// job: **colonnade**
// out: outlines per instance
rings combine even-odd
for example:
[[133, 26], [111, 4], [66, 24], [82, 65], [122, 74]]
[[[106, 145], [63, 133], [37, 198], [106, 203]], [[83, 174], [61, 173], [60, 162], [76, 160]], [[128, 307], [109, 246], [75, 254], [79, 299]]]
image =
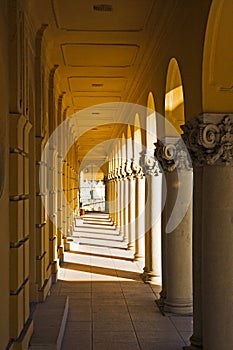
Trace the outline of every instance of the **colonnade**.
[[[232, 114], [203, 114], [181, 126], [185, 133], [176, 142], [170, 138], [155, 142], [154, 157], [145, 150], [135, 157], [139, 162], [135, 164], [134, 159], [117, 162], [118, 168], [110, 171], [108, 185], [112, 190], [112, 201], [117, 200], [117, 207], [122, 213], [128, 205], [128, 222], [125, 214], [119, 222], [123, 231], [126, 224], [130, 228], [135, 224], [135, 237], [134, 244], [129, 244], [129, 249], [133, 249], [135, 260], [143, 257], [144, 264], [143, 281], [155, 283], [157, 274], [162, 273], [162, 290], [160, 294], [159, 306], [165, 314], [193, 314], [194, 320], [194, 332], [191, 338], [191, 345], [186, 349], [214, 349], [225, 348], [233, 342], [232, 333], [229, 327], [233, 323], [232, 314], [226, 310], [232, 306], [232, 268], [233, 264], [232, 247], [231, 213], [233, 205], [229, 189], [232, 185], [232, 138], [231, 134], [233, 119]], [[157, 199], [162, 210], [161, 229], [152, 231], [153, 225], [146, 227], [153, 214], [157, 212], [155, 205]], [[158, 178], [159, 171], [163, 172], [161, 188], [167, 190], [159, 192], [153, 183], [154, 179]], [[156, 261], [160, 255], [160, 248], [162, 254], [162, 271], [156, 271]], [[121, 193], [120, 198], [114, 196], [114, 187]], [[131, 196], [134, 197], [133, 212], [130, 210]], [[162, 243], [160, 247], [156, 235], [161, 235]], [[129, 191], [128, 196], [123, 195], [127, 184]], [[127, 243], [131, 239], [128, 231]], [[222, 300], [222, 292], [224, 288], [224, 300]], [[162, 200], [165, 194], [167, 200]], [[143, 239], [139, 236], [143, 232]], [[132, 190], [133, 181], [135, 185]]]
[[[135, 260], [142, 260], [144, 265], [142, 279], [149, 283], [158, 283], [158, 277], [162, 274], [163, 287], [159, 303], [164, 312], [178, 314], [192, 314], [192, 218], [192, 170], [190, 162], [186, 154], [182, 154], [182, 161], [180, 154], [182, 150], [179, 141], [176, 146], [172, 143], [165, 144], [158, 141], [155, 146], [148, 148], [135, 146], [135, 150], [133, 154], [133, 141], [128, 125], [127, 138], [123, 134], [122, 139], [112, 153], [109, 163], [109, 171], [107, 184], [108, 190], [109, 213], [122, 232], [129, 249], [133, 251]], [[183, 190], [190, 199], [190, 203], [179, 223], [168, 232], [167, 225], [175, 203], [179, 187], [179, 182], [183, 182]], [[162, 192], [162, 186], [166, 183], [167, 198], [163, 209]], [[169, 151], [170, 147], [175, 147], [176, 157], [180, 162], [174, 162], [173, 156], [169, 158]], [[177, 210], [181, 212], [185, 204], [179, 203]], [[161, 212], [163, 213], [161, 226]]]

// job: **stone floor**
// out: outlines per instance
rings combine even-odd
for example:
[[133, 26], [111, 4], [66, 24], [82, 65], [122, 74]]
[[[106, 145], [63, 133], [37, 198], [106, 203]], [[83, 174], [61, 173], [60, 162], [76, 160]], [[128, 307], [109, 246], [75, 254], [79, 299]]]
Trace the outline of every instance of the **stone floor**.
[[132, 262], [130, 252], [120, 249], [115, 249], [83, 246], [71, 243], [71, 252], [65, 252], [65, 262], [59, 272], [59, 280], [52, 290], [53, 294], [69, 296], [69, 313], [62, 345], [62, 350], [158, 350], [178, 350], [189, 343], [188, 340], [192, 332], [192, 318], [177, 316], [168, 317], [161, 314], [155, 303], [160, 287], [160, 282], [158, 278], [158, 285], [151, 286], [140, 281], [140, 273], [142, 269], [141, 263]]

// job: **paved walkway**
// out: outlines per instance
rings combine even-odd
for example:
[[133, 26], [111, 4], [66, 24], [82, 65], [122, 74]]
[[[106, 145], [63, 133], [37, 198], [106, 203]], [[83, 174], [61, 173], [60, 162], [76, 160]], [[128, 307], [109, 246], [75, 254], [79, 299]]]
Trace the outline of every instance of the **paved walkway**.
[[69, 314], [61, 350], [165, 350], [180, 350], [184, 345], [188, 344], [188, 340], [192, 332], [192, 317], [168, 317], [162, 316], [156, 305], [155, 301], [158, 296], [160, 280], [157, 286], [151, 286], [143, 283], [140, 279], [142, 268], [139, 263], [132, 262], [130, 252], [120, 249], [115, 249], [83, 246], [71, 243], [71, 252], [65, 252], [65, 262], [59, 273], [59, 280], [52, 290], [52, 294], [69, 295]]

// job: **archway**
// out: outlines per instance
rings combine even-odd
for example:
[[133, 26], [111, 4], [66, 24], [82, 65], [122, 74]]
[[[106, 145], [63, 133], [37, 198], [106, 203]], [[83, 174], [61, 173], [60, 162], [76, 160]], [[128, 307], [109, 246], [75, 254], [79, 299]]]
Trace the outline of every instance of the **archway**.
[[171, 126], [166, 122], [166, 128], [165, 132], [166, 136], [176, 136], [176, 132], [181, 133], [180, 125], [183, 125], [185, 121], [184, 114], [184, 101], [183, 88], [181, 76], [179, 67], [176, 59], [172, 58], [169, 63], [167, 74], [166, 84], [165, 105], [165, 118], [173, 125]]
[[233, 73], [233, 49], [232, 51], [233, 43], [232, 18], [233, 14], [233, 2], [228, 0], [213, 0], [210, 10], [206, 31], [203, 58], [203, 73], [202, 78], [203, 112], [232, 112], [233, 108], [233, 97], [232, 99], [233, 87], [232, 79]]

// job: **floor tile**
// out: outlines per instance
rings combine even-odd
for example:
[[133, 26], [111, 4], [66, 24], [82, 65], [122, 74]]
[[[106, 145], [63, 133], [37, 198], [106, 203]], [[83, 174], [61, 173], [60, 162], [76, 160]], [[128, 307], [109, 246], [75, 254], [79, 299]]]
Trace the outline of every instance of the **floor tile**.
[[96, 344], [98, 342], [102, 343], [106, 341], [106, 342], [113, 343], [117, 342], [118, 343], [128, 343], [133, 342], [134, 344], [137, 340], [134, 331], [106, 331], [94, 330], [93, 335], [93, 339]]
[[153, 343], [141, 343], [140, 345], [140, 349], [143, 350], [182, 350], [182, 349], [184, 345], [183, 343], [178, 344], [170, 343], [157, 343], [151, 342]]
[[174, 324], [176, 328], [180, 331], [192, 331], [193, 329], [193, 321], [191, 317], [173, 316], [169, 318], [171, 319], [171, 320]]
[[140, 350], [140, 348], [137, 342], [127, 343], [118, 342], [120, 343], [114, 342], [116, 343], [108, 342], [104, 342], [100, 343], [94, 343], [94, 349], [92, 350]]
[[112, 331], [116, 332], [117, 331], [133, 331], [134, 329], [131, 320], [128, 320], [128, 322], [121, 322], [117, 320], [115, 321], [105, 321], [105, 320], [103, 321], [95, 322], [93, 326], [94, 331], [97, 330]]
[[59, 295], [69, 295], [69, 314], [61, 350], [171, 350], [180, 350], [185, 344], [189, 344], [189, 338], [192, 332], [192, 317], [162, 316], [155, 302], [158, 297], [161, 288], [159, 284], [151, 286], [142, 282], [140, 276], [143, 266], [130, 260], [132, 256], [131, 252], [118, 249], [111, 249], [99, 247], [78, 246], [73, 243], [72, 248], [73, 252], [65, 252], [65, 258], [66, 262], [59, 272], [59, 281], [52, 289], [52, 293]]

